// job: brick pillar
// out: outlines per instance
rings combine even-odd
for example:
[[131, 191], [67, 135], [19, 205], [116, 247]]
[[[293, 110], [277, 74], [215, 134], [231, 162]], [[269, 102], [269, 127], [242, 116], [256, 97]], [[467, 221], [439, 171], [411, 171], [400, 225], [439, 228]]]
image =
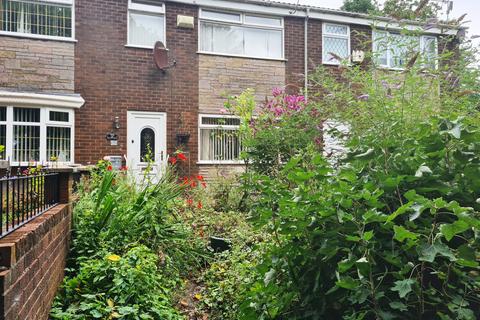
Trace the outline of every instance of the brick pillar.
[[59, 198], [59, 203], [63, 204], [67, 204], [71, 202], [72, 198], [73, 188], [73, 173], [71, 172], [59, 172], [58, 178]]

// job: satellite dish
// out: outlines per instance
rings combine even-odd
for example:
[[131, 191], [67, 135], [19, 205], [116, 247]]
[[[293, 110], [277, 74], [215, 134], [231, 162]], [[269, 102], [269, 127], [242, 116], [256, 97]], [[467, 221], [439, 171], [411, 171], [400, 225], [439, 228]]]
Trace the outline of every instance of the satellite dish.
[[157, 41], [154, 46], [153, 52], [153, 56], [154, 62], [158, 69], [164, 71], [176, 65], [176, 61], [174, 60], [172, 65], [169, 65], [168, 49], [167, 49], [161, 41]]

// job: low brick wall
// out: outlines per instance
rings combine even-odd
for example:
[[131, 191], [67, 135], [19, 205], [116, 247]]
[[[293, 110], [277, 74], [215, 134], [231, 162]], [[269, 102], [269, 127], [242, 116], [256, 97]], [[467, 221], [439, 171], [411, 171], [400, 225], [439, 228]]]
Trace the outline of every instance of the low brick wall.
[[71, 206], [66, 204], [60, 204], [25, 225], [4, 238], [0, 240], [0, 290], [0, 319], [39, 320], [48, 319], [49, 311], [58, 287], [64, 276], [65, 261], [68, 252], [71, 224]]

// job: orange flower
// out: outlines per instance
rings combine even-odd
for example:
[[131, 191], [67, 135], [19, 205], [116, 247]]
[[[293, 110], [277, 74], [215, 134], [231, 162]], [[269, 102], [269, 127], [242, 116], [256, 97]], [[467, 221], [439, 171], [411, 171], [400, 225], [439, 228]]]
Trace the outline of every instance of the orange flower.
[[170, 164], [175, 165], [177, 161], [177, 158], [173, 157], [169, 157], [168, 161]]
[[187, 201], [186, 201], [188, 206], [193, 206], [193, 200], [191, 199], [187, 199]]
[[182, 153], [178, 153], [177, 155], [177, 159], [181, 161], [186, 161], [187, 159], [187, 157]]
[[202, 181], [204, 180], [204, 177], [201, 175], [197, 175], [197, 180]]
[[112, 171], [113, 169], [113, 168], [110, 164], [107, 168], [107, 171]]
[[194, 188], [198, 185], [197, 184], [196, 182], [192, 180], [190, 185], [193, 189]]
[[198, 209], [202, 209], [203, 207], [202, 203], [200, 202], [202, 201], [198, 201], [197, 207]]
[[207, 186], [206, 182], [202, 181], [201, 184], [203, 188], [206, 188]]

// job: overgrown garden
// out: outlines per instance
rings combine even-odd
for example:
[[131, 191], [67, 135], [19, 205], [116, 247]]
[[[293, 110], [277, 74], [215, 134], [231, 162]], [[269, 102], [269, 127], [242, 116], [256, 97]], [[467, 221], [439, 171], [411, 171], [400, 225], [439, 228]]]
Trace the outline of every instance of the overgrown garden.
[[[411, 53], [403, 71], [395, 72], [374, 68], [369, 64], [339, 66], [334, 75], [327, 69], [319, 68], [311, 78], [312, 88], [308, 97], [290, 94], [283, 89], [275, 89], [266, 103], [258, 107], [251, 90], [228, 100], [226, 110], [242, 119], [240, 134], [244, 147], [245, 172], [241, 175], [205, 182], [203, 177], [178, 177], [175, 173], [183, 158], [177, 155], [160, 182], [135, 183], [128, 173], [110, 170], [108, 163], [100, 163], [81, 187], [75, 209], [73, 243], [67, 276], [52, 311], [52, 319], [431, 319], [480, 319], [480, 101], [478, 68], [470, 51], [462, 49], [454, 52], [442, 51], [434, 69], [431, 60], [418, 53]], [[220, 253], [208, 248], [211, 235], [227, 239], [231, 248]], [[327, 135], [343, 142], [341, 152], [328, 151], [324, 139]], [[347, 131], [334, 127], [325, 132], [325, 121], [342, 125]]]

